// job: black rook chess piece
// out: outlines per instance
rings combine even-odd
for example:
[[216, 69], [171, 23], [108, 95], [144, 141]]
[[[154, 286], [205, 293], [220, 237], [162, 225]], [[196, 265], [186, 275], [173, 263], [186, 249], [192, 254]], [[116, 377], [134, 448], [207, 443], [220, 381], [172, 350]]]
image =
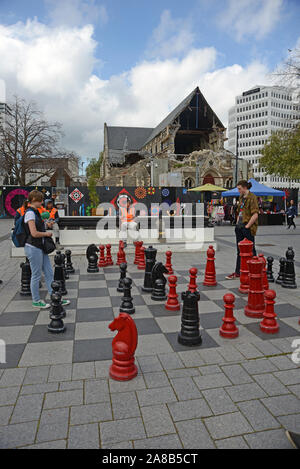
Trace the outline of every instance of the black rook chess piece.
[[155, 264], [156, 260], [157, 249], [156, 249], [151, 246], [150, 246], [144, 250], [145, 254], [146, 264], [145, 270], [144, 283], [142, 287], [142, 291], [147, 292], [152, 292], [153, 287], [152, 282], [152, 270]]
[[127, 263], [121, 263], [119, 267], [120, 269], [120, 277], [117, 289], [118, 292], [123, 292], [124, 288], [124, 283], [123, 285], [124, 280], [126, 277], [127, 267]]
[[166, 279], [163, 274], [168, 274], [168, 269], [164, 266], [162, 262], [157, 262], [159, 263], [156, 263], [152, 270], [152, 285], [153, 289], [152, 292], [151, 299], [157, 301], [163, 301], [167, 299], [166, 294], [165, 288], [166, 284]]
[[181, 324], [181, 330], [178, 335], [178, 342], [183, 345], [190, 346], [199, 345], [203, 342], [200, 333], [199, 315], [198, 306], [198, 302], [200, 299], [200, 295], [198, 291], [193, 292], [187, 291], [182, 293], [183, 307], [182, 311]]
[[276, 281], [277, 284], [281, 284], [283, 279], [283, 277], [285, 266], [286, 259], [283, 257], [279, 258], [280, 268]]
[[61, 333], [65, 331], [65, 326], [62, 318], [63, 318], [62, 312], [63, 308], [61, 302], [61, 295], [58, 290], [59, 290], [59, 284], [53, 281], [51, 285], [53, 289], [51, 296], [51, 303], [50, 318], [51, 320], [48, 326], [48, 331], [52, 333]]
[[269, 283], [273, 283], [275, 280], [273, 274], [273, 270], [272, 265], [273, 267], [274, 258], [272, 256], [268, 256], [267, 259], [267, 275], [268, 281]]
[[75, 271], [75, 269], [73, 267], [71, 257], [71, 250], [67, 250], [65, 251], [66, 259], [66, 269], [68, 273], [74, 273]]
[[132, 278], [125, 278], [123, 281], [123, 295], [121, 305], [119, 311], [122, 312], [129, 314], [133, 314], [135, 313], [135, 309], [133, 305], [133, 299], [131, 295], [132, 282]]
[[295, 276], [294, 257], [295, 255], [292, 247], [288, 247], [288, 249], [286, 252], [286, 258], [284, 271], [283, 275], [283, 279], [281, 285], [284, 288], [289, 288], [293, 289], [297, 288], [296, 281], [295, 282], [296, 274]]
[[66, 295], [67, 293], [65, 282], [64, 268], [63, 264], [64, 260], [62, 255], [60, 251], [57, 251], [55, 256], [54, 257], [54, 264], [55, 262], [54, 271], [54, 281], [55, 281], [59, 282], [60, 286], [60, 291], [58, 292], [62, 295]]
[[30, 286], [31, 278], [31, 270], [29, 261], [26, 257], [26, 261], [21, 263], [20, 266], [22, 270], [21, 273], [21, 286], [20, 295], [25, 296], [30, 296], [31, 294]]

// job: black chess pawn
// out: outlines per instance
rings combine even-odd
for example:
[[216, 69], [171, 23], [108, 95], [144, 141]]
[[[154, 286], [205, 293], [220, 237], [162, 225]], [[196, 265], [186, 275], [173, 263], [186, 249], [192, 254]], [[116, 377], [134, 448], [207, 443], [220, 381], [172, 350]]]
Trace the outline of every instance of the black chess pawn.
[[66, 259], [66, 269], [69, 274], [75, 272], [75, 270], [72, 264], [71, 255], [72, 254], [71, 250], [67, 250], [65, 251]]
[[145, 270], [144, 283], [142, 287], [142, 291], [147, 292], [152, 292], [153, 287], [152, 282], [152, 270], [155, 264], [156, 260], [157, 249], [156, 249], [151, 246], [150, 246], [144, 250], [145, 254], [146, 265]]
[[[52, 293], [57, 293], [61, 295], [60, 290], [60, 283], [55, 281], [54, 280], [51, 284], [52, 289]], [[60, 309], [61, 317], [64, 318], [66, 317], [66, 312], [61, 301], [60, 305]]]
[[65, 280], [68, 280], [69, 278], [69, 277], [66, 267], [66, 255], [63, 253], [61, 254], [63, 258], [63, 266], [64, 270]]
[[164, 280], [160, 278], [157, 278], [154, 283], [154, 287], [152, 291], [151, 298], [152, 300], [157, 301], [164, 301], [167, 299], [166, 292], [166, 287], [165, 289], [166, 282], [164, 282]]
[[286, 259], [283, 257], [282, 256], [279, 260], [280, 268], [276, 281], [277, 284], [281, 284], [283, 279], [284, 271], [285, 267], [285, 263]]
[[26, 261], [20, 264], [21, 269], [21, 286], [20, 295], [25, 296], [30, 296], [31, 294], [30, 284], [31, 280], [31, 270], [29, 261], [26, 257]]
[[183, 306], [181, 320], [181, 330], [178, 335], [178, 342], [183, 345], [190, 346], [199, 345], [203, 342], [200, 334], [200, 325], [199, 316], [198, 303], [200, 299], [200, 295], [198, 291], [193, 292], [187, 291], [182, 293]]
[[96, 252], [92, 253], [91, 253], [88, 258], [88, 263], [87, 272], [91, 273], [95, 273], [99, 272], [98, 263], [98, 257], [96, 253]]
[[294, 263], [294, 256], [295, 256], [292, 246], [291, 248], [290, 246], [286, 252], [285, 269], [284, 267], [283, 279], [281, 285], [284, 288], [296, 289], [297, 287], [295, 279], [296, 279]]
[[54, 281], [55, 281], [59, 282], [60, 286], [60, 294], [62, 295], [66, 295], [67, 293], [66, 287], [65, 284], [65, 279], [63, 263], [63, 257], [60, 251], [57, 251], [55, 256], [54, 257], [54, 264], [55, 262], [54, 271]]
[[123, 295], [121, 305], [119, 311], [122, 312], [129, 314], [133, 314], [135, 313], [135, 309], [133, 305], [133, 299], [131, 295], [132, 282], [132, 278], [125, 278], [123, 281]]
[[51, 303], [50, 318], [51, 320], [48, 326], [48, 331], [52, 333], [60, 333], [64, 332], [66, 328], [65, 327], [61, 310], [62, 306], [61, 301], [61, 295], [58, 290], [57, 292], [57, 286], [53, 284], [58, 283], [56, 282], [52, 282], [52, 288], [56, 289], [51, 295]]
[[271, 283], [275, 282], [274, 276], [273, 273], [273, 266], [274, 258], [272, 256], [268, 256], [267, 259], [267, 274], [268, 282]]
[[126, 277], [127, 267], [127, 263], [121, 263], [119, 267], [120, 269], [120, 277], [117, 289], [118, 292], [123, 292], [124, 288], [124, 286], [123, 282]]

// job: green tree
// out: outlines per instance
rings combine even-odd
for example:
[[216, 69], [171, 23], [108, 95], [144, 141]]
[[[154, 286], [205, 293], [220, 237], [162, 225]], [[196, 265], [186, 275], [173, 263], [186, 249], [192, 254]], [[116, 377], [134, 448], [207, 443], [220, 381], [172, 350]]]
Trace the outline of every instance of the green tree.
[[260, 168], [268, 174], [273, 174], [282, 177], [287, 177], [293, 179], [300, 179], [300, 125], [298, 124], [296, 128], [291, 130], [281, 130], [271, 135], [268, 140], [262, 151], [262, 157], [260, 160]]
[[103, 152], [101, 152], [98, 159], [92, 159], [86, 169], [87, 183], [88, 186], [90, 199], [93, 206], [96, 207], [99, 205], [100, 200], [98, 195], [96, 189], [97, 182], [100, 176], [100, 169], [103, 157]]

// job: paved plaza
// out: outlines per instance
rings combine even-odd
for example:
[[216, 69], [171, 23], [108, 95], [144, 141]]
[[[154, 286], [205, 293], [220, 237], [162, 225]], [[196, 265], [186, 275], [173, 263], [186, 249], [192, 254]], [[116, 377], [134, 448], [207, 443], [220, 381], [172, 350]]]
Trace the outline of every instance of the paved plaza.
[[[300, 433], [300, 364], [292, 360], [293, 341], [300, 338], [300, 238], [297, 230], [288, 232], [284, 227], [260, 227], [256, 239], [257, 251], [274, 257], [274, 275], [278, 270], [278, 258], [284, 256], [288, 246], [294, 246], [298, 290], [289, 290], [275, 284], [269, 284], [276, 292], [276, 308], [280, 330], [276, 335], [261, 334], [258, 320], [246, 317], [243, 311], [247, 297], [238, 292], [239, 281], [227, 281], [224, 276], [234, 270], [236, 252], [233, 226], [217, 227], [214, 232], [218, 247], [216, 257], [217, 287], [202, 287], [206, 259], [204, 253], [187, 252], [173, 253], [172, 264], [178, 279], [178, 294], [187, 288], [190, 267], [198, 267], [198, 284], [201, 297], [199, 305], [202, 345], [191, 348], [177, 344], [177, 334], [180, 329], [180, 312], [169, 312], [140, 291], [144, 276], [133, 263], [133, 255], [127, 255], [129, 276], [134, 280], [132, 292], [136, 309], [134, 316], [139, 336], [136, 358], [139, 374], [130, 382], [118, 382], [108, 378], [108, 370], [111, 363], [111, 341], [115, 334], [108, 329], [108, 324], [119, 314], [120, 294], [115, 291], [120, 269], [116, 266], [108, 267], [95, 274], [87, 274], [85, 256], [73, 256], [75, 272], [66, 283], [70, 304], [66, 309], [66, 333], [59, 335], [48, 334], [49, 311], [33, 311], [30, 298], [20, 296], [20, 259], [10, 259], [10, 241], [7, 236], [12, 220], [0, 220], [0, 278], [4, 281], [0, 291], [0, 338], [6, 342], [7, 364], [0, 364], [0, 448], [193, 448], [292, 448], [284, 433], [286, 428]], [[234, 313], [240, 336], [232, 341], [219, 336], [223, 313], [223, 295], [231, 291], [236, 297]], [[43, 282], [41, 292], [42, 298], [48, 298]], [[159, 252], [156, 260], [166, 260]]]

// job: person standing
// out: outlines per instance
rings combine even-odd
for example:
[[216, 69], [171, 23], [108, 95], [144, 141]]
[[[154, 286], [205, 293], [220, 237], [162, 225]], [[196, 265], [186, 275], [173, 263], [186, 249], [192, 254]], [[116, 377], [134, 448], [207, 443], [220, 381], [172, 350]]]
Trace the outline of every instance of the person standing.
[[237, 188], [240, 195], [236, 210], [237, 218], [235, 230], [237, 249], [237, 256], [235, 272], [227, 276], [226, 279], [234, 279], [240, 277], [240, 256], [238, 243], [245, 238], [253, 242], [253, 255], [256, 256], [255, 241], [255, 237], [258, 226], [258, 219], [259, 209], [256, 195], [250, 192], [252, 186], [251, 182], [247, 182], [245, 179], [238, 182]]
[[287, 222], [288, 224], [287, 229], [291, 229], [290, 228], [293, 224], [295, 230], [296, 228], [296, 226], [294, 222], [294, 218], [297, 214], [295, 205], [293, 200], [290, 200], [290, 205], [287, 210], [286, 212], [287, 216]]
[[53, 202], [51, 199], [47, 199], [46, 201], [45, 199], [45, 210], [50, 213], [49, 214], [49, 228], [53, 230], [54, 235], [55, 239], [56, 249], [63, 249], [63, 246], [60, 245], [59, 240], [59, 226], [58, 224], [59, 220], [59, 216], [58, 211], [56, 207], [55, 208]]

